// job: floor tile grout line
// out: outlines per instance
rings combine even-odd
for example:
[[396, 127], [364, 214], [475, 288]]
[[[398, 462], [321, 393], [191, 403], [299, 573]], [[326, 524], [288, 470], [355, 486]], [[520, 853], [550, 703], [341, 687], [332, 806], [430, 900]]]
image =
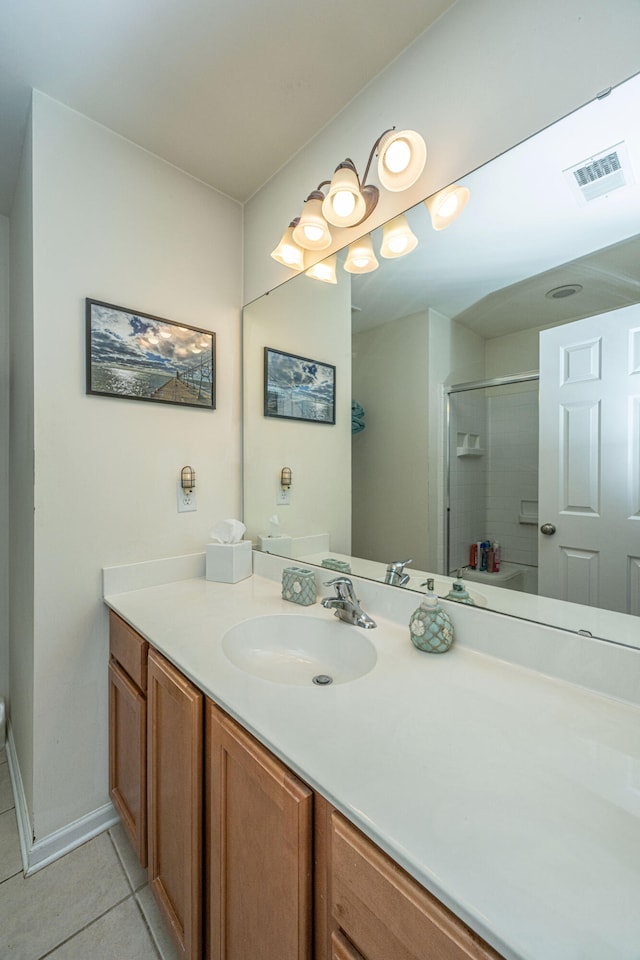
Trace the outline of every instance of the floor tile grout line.
[[[159, 960], [163, 960], [163, 956], [156, 933], [148, 919], [136, 893], [134, 895], [134, 900], [139, 913], [148, 931], [155, 950], [158, 956]], [[139, 889], [144, 889], [144, 887]]]
[[111, 834], [111, 829], [107, 829], [107, 833], [110, 842], [125, 876], [126, 880], [131, 891], [134, 895], [136, 892], [132, 881], [130, 878], [122, 856], [114, 839]]
[[132, 891], [132, 895], [139, 914], [149, 934], [150, 938], [159, 960], [163, 960], [163, 958], [156, 934], [145, 913], [139, 900], [138, 894], [148, 886], [148, 880], [135, 889], [131, 879], [125, 866], [124, 861], [117, 844], [111, 833], [111, 829], [107, 831], [111, 843], [126, 876], [128, 884]]
[[23, 875], [23, 872], [21, 867], [20, 866], [16, 872], [16, 873], [12, 874], [9, 876], [0, 881], [0, 888], [1, 888], [3, 884], [14, 878], [19, 875]]
[[45, 960], [61, 947], [68, 943], [76, 936], [90, 927], [99, 920], [106, 916], [113, 910], [119, 907], [133, 897], [135, 900], [135, 895], [131, 893], [124, 897], [120, 900], [85, 924], [80, 927], [67, 937], [59, 942], [45, 953], [40, 955], [36, 960]]

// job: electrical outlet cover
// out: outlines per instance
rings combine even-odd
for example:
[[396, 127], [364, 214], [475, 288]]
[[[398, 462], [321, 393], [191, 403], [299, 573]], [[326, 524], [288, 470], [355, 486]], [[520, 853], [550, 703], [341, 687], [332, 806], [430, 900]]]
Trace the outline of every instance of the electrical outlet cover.
[[179, 513], [188, 512], [192, 512], [197, 510], [196, 494], [194, 489], [191, 493], [186, 493], [183, 489], [180, 482], [176, 481], [177, 491], [177, 509]]

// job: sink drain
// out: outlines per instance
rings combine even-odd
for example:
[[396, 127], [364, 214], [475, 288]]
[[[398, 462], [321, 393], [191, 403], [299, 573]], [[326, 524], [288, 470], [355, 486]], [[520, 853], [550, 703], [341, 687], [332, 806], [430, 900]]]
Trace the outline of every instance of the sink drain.
[[317, 685], [328, 685], [333, 682], [333, 678], [328, 675], [320, 674], [313, 677], [312, 682]]

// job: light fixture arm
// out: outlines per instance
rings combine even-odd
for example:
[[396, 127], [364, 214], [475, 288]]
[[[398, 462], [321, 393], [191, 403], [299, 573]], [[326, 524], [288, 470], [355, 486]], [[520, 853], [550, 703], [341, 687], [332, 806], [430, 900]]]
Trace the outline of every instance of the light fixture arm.
[[367, 178], [373, 158], [383, 138], [389, 133], [395, 130], [396, 126], [394, 126], [382, 132], [373, 145], [370, 152], [362, 182], [363, 186], [366, 184]]

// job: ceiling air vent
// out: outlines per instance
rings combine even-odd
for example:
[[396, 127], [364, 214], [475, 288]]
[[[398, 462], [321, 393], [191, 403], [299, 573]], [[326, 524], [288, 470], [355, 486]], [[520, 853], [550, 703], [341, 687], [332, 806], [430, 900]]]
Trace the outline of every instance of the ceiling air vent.
[[581, 202], [588, 202], [605, 195], [632, 182], [633, 178], [625, 144], [622, 142], [601, 152], [564, 171], [570, 182], [573, 190], [578, 196]]

